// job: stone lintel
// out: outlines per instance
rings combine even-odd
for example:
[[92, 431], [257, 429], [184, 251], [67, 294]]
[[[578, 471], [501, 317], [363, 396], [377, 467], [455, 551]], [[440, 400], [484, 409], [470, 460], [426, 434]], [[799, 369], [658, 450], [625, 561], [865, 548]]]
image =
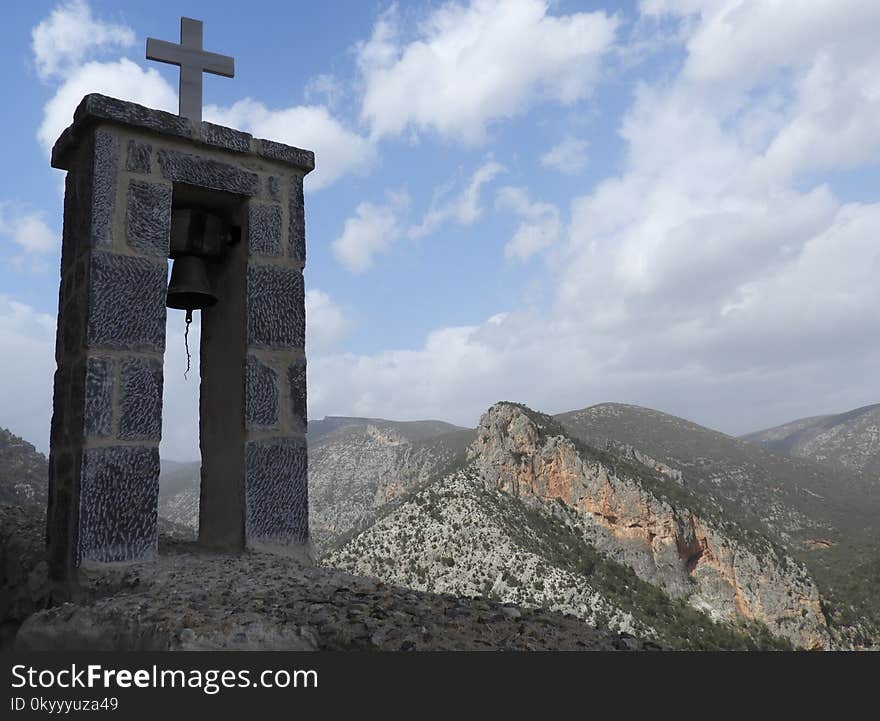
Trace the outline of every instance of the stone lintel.
[[74, 113], [73, 123], [65, 129], [53, 147], [51, 162], [52, 167], [64, 170], [69, 170], [75, 149], [88, 134], [93, 126], [99, 123], [110, 123], [138, 129], [161, 136], [180, 138], [235, 153], [263, 158], [295, 168], [303, 174], [307, 174], [314, 169], [314, 152], [267, 140], [255, 138], [248, 133], [205, 122], [193, 124], [188, 118], [99, 94], [89, 94], [84, 97]]

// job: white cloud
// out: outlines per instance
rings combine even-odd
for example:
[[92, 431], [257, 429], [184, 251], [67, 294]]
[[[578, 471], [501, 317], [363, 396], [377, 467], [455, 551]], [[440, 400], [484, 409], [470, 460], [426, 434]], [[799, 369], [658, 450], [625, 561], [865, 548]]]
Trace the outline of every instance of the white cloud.
[[316, 169], [306, 177], [306, 188], [316, 190], [329, 185], [348, 173], [362, 173], [369, 169], [375, 160], [375, 148], [371, 142], [344, 126], [323, 106], [297, 106], [271, 111], [261, 102], [248, 98], [237, 102], [228, 109], [210, 105], [204, 109], [204, 116], [206, 120], [251, 132], [255, 135], [315, 151]]
[[345, 89], [344, 85], [340, 79], [334, 75], [325, 73], [314, 76], [306, 83], [304, 90], [304, 96], [307, 102], [311, 104], [322, 104], [330, 108], [337, 106], [345, 93]]
[[570, 104], [588, 97], [598, 79], [600, 58], [610, 48], [619, 21], [600, 12], [551, 16], [545, 0], [474, 0], [468, 6], [450, 2], [434, 10], [421, 25], [416, 37], [408, 42], [400, 41], [395, 12], [386, 12], [375, 25], [371, 39], [358, 47], [358, 58], [366, 87], [360, 116], [370, 124], [374, 137], [399, 135], [409, 127], [436, 132], [448, 140], [461, 140], [470, 144], [482, 142], [489, 122], [514, 116], [540, 100]]
[[350, 324], [343, 312], [327, 293], [318, 289], [307, 289], [305, 296], [307, 327], [306, 349], [309, 353], [325, 351], [339, 341], [349, 329]]
[[588, 140], [567, 137], [540, 156], [540, 162], [543, 167], [556, 170], [566, 174], [576, 174], [585, 168], [588, 163], [588, 157], [587, 150], [589, 146]]
[[848, 48], [859, 53], [869, 50], [875, 45], [875, 28], [880, 19], [880, 6], [871, 0], [792, 0], [788, 2], [768, 2], [764, 0], [656, 0], [643, 3], [643, 11], [650, 15], [698, 15], [698, 21], [687, 39], [687, 59], [683, 74], [685, 80], [706, 84], [729, 83], [739, 88], [764, 82], [769, 74], [785, 67], [803, 70], [811, 64], [817, 53], [842, 51]]
[[408, 234], [411, 238], [417, 239], [433, 233], [445, 222], [454, 222], [463, 226], [473, 225], [482, 215], [481, 197], [481, 189], [506, 169], [495, 160], [487, 160], [473, 173], [464, 189], [457, 196], [447, 199], [454, 186], [448, 183], [435, 192], [431, 207], [420, 224], [409, 229]]
[[[737, 429], [725, 413], [740, 420], [789, 398], [794, 384], [810, 382], [799, 390], [803, 398], [844, 386], [853, 404], [873, 402], [880, 389], [870, 378], [860, 382], [853, 371], [880, 350], [864, 331], [877, 325], [880, 294], [870, 277], [880, 264], [880, 251], [866, 239], [880, 226], [880, 205], [841, 205], [828, 185], [803, 186], [795, 182], [805, 169], [832, 168], [848, 157], [861, 164], [871, 163], [870, 147], [867, 130], [848, 133], [849, 127], [867, 128], [868, 118], [877, 116], [873, 98], [850, 94], [841, 114], [850, 114], [838, 129], [805, 133], [782, 154], [779, 145], [813, 116], [829, 86], [809, 80], [834, 57], [838, 99], [849, 77], [862, 78], [875, 67], [874, 47], [854, 45], [839, 53], [823, 51], [827, 37], [813, 34], [822, 24], [820, 17], [807, 28], [794, 20], [782, 44], [801, 50], [784, 55], [788, 74], [776, 74], [778, 57], [762, 57], [758, 71], [728, 78], [721, 57], [748, 55], [755, 40], [748, 32], [702, 43], [723, 16], [724, 26], [757, 29], [754, 19], [764, 17], [768, 4], [726, 2], [705, 4], [702, 19], [691, 28], [690, 53], [680, 76], [673, 81], [639, 89], [620, 131], [629, 148], [624, 174], [600, 183], [595, 192], [572, 203], [571, 236], [559, 262], [557, 317], [592, 337], [607, 340], [618, 371], [627, 370], [655, 379], [667, 405], [685, 405], [672, 390], [677, 383], [703, 386], [717, 399], [724, 396], [732, 407], [712, 411], [708, 401], [688, 401], [717, 426]], [[824, 6], [829, 25], [837, 23], [830, 5]], [[878, 27], [870, 9], [860, 20]]]
[[10, 233], [11, 239], [29, 253], [46, 253], [55, 250], [58, 245], [58, 234], [50, 229], [40, 214], [30, 214], [18, 219], [12, 228]]
[[177, 93], [154, 68], [144, 69], [126, 58], [113, 62], [101, 62], [93, 61], [71, 70], [55, 94], [45, 105], [43, 119], [36, 136], [47, 155], [61, 133], [72, 121], [74, 111], [86, 94], [99, 93], [151, 107], [177, 113]]
[[525, 261], [535, 254], [555, 244], [560, 236], [561, 228], [558, 210], [554, 205], [540, 201], [530, 202], [526, 189], [507, 186], [499, 190], [496, 199], [496, 207], [512, 211], [522, 219], [513, 236], [505, 247], [505, 257]]
[[37, 312], [33, 307], [19, 302], [6, 295], [0, 295], [0, 365], [3, 369], [0, 379], [0, 404], [3, 414], [0, 424], [35, 445], [42, 452], [48, 451], [49, 429], [52, 406], [53, 378], [55, 367], [54, 351], [55, 331], [55, 320], [52, 316]]
[[[880, 244], [880, 202], [841, 202], [830, 185], [805, 172], [868, 167], [877, 162], [876, 44], [880, 7], [875, 3], [799, 3], [795, 12], [786, 3], [718, 2], [653, 2], [651, 8], [702, 12], [688, 19], [682, 31], [688, 54], [681, 74], [638, 86], [634, 103], [619, 125], [627, 151], [622, 171], [572, 203], [569, 230], [541, 274], [556, 290], [551, 309], [543, 313], [512, 312], [475, 326], [436, 329], [421, 347], [364, 355], [329, 355], [311, 367], [315, 414], [352, 412], [398, 418], [435, 417], [472, 425], [486, 405], [502, 398], [519, 400], [552, 412], [610, 400], [653, 406], [732, 432], [742, 432], [804, 415], [844, 410], [880, 399], [877, 365], [880, 361]], [[535, 205], [523, 191], [504, 190], [500, 202], [512, 208], [532, 209]]]
[[880, 78], [875, 70], [880, 62], [880, 47], [875, 40], [880, 26], [880, 5], [872, 0], [799, 0], [787, 3], [752, 0], [714, 0], [700, 4], [684, 0], [656, 0], [647, 6], [651, 13], [685, 16], [699, 11], [699, 18], [687, 41], [688, 56], [681, 79], [706, 96], [724, 97], [727, 104], [741, 102], [736, 93], [752, 92], [768, 85], [789, 85], [797, 100], [789, 106], [771, 146], [766, 149], [766, 170], [781, 177], [803, 171], [853, 167], [880, 159], [880, 129], [874, 119], [880, 111]]
[[390, 194], [388, 202], [384, 204], [378, 204], [363, 202], [357, 206], [355, 216], [346, 219], [341, 235], [332, 242], [332, 249], [335, 257], [350, 271], [356, 273], [363, 273], [372, 267], [376, 255], [388, 252], [394, 242], [400, 238], [402, 232], [399, 222], [398, 215], [407, 205], [409, 201], [405, 191], [397, 194]]
[[64, 75], [81, 64], [87, 56], [98, 50], [131, 47], [135, 41], [135, 35], [131, 27], [96, 20], [92, 15], [90, 7], [85, 0], [71, 0], [55, 7], [47, 18], [32, 29], [32, 49], [38, 74], [44, 80], [56, 75]]
[[6, 217], [8, 214], [3, 212], [4, 208], [0, 204], [0, 234], [6, 236], [26, 253], [30, 255], [43, 255], [55, 251], [59, 246], [59, 234], [50, 229], [43, 218], [43, 214], [39, 212], [29, 212]]
[[312, 417], [339, 414], [371, 415], [390, 418], [411, 419], [430, 417], [470, 419], [491, 394], [501, 392], [495, 375], [504, 359], [490, 347], [479, 342], [479, 327], [442, 328], [430, 334], [422, 348], [415, 350], [391, 350], [369, 356], [341, 354], [310, 358], [310, 410]]

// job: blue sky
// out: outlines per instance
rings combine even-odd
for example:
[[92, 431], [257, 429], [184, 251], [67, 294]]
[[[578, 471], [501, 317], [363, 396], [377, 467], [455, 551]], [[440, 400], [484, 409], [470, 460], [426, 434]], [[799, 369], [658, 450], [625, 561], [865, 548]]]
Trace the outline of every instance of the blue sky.
[[[84, 93], [99, 92], [176, 111], [177, 68], [144, 60], [146, 36], [176, 41], [180, 13], [205, 21], [205, 48], [236, 57], [236, 78], [205, 77], [205, 118], [316, 151], [317, 170], [307, 179], [309, 417], [342, 414], [408, 419], [433, 417], [472, 426], [491, 402], [509, 398], [552, 413], [610, 400], [654, 407], [736, 434], [806, 415], [840, 411], [880, 400], [876, 370], [880, 354], [880, 204], [880, 78], [880, 4], [866, 0], [644, 0], [640, 2], [485, 0], [450, 2], [262, 2], [259, 11], [239, 2], [112, 2], [75, 0], [10, 5], [2, 28], [4, 169], [0, 182], [0, 422], [45, 449], [48, 436], [61, 222], [62, 174], [48, 166], [48, 150]], [[183, 459], [195, 457], [196, 379], [182, 380], [181, 318], [169, 315], [163, 455]]]

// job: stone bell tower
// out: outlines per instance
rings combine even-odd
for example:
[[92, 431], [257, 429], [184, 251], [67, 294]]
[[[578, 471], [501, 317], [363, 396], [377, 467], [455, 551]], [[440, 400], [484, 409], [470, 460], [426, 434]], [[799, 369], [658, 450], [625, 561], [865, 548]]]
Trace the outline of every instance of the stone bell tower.
[[[150, 558], [157, 553], [157, 512], [168, 267], [172, 235], [193, 234], [192, 217], [218, 218], [229, 233], [201, 238], [205, 274], [216, 303], [202, 309], [200, 414], [201, 480], [199, 543], [225, 550], [261, 548], [288, 553], [304, 553], [308, 542], [304, 285], [305, 251], [303, 177], [314, 168], [314, 153], [201, 121], [201, 71], [231, 70], [231, 60], [201, 50], [201, 23], [183, 19], [180, 46], [148, 40], [147, 55], [181, 65], [181, 116], [100, 95], [86, 95], [52, 151], [52, 167], [67, 170], [50, 457], [47, 533], [50, 573], [56, 582], [71, 580], [74, 568], [85, 562], [126, 562]], [[190, 94], [197, 77], [198, 112]], [[178, 57], [157, 57], [178, 47]], [[210, 236], [213, 224], [202, 224], [201, 232]]]

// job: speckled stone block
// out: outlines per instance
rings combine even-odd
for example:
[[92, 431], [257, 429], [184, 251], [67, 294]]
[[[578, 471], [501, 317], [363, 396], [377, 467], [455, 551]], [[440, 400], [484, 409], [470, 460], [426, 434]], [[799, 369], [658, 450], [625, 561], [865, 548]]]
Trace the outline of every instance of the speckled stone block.
[[91, 237], [92, 245], [96, 247], [109, 247], [112, 243], [112, 217], [115, 204], [116, 181], [117, 175], [117, 151], [115, 138], [109, 133], [98, 130], [95, 134], [92, 197]]
[[113, 359], [106, 357], [92, 357], [87, 360], [86, 369], [84, 401], [84, 434], [86, 438], [103, 437], [110, 436], [112, 432], [113, 414], [113, 402], [112, 398], [115, 369]]
[[284, 544], [299, 544], [307, 542], [308, 534], [307, 454], [304, 440], [277, 439], [247, 443], [245, 461], [246, 534], [248, 541]]
[[306, 359], [302, 358], [288, 367], [287, 376], [290, 402], [289, 406], [291, 415], [291, 428], [300, 427], [304, 433], [307, 428], [307, 393], [306, 370]]
[[129, 127], [142, 128], [161, 134], [179, 137], [191, 138], [193, 134], [192, 122], [187, 118], [174, 114], [149, 108], [133, 103], [98, 94], [89, 94], [84, 97], [74, 113], [73, 124], [64, 130], [53, 147], [51, 157], [52, 167], [66, 169], [81, 140], [82, 135], [92, 123], [107, 121], [111, 124], [122, 124]]
[[289, 226], [288, 253], [293, 258], [305, 262], [306, 258], [303, 183], [303, 177], [295, 176], [291, 179], [289, 193]]
[[227, 143], [217, 146], [252, 157], [258, 156], [296, 167], [301, 172], [307, 173], [315, 168], [314, 152], [268, 140], [254, 139], [247, 148], [243, 147], [241, 136], [247, 133], [217, 126], [207, 132], [198, 130], [188, 118], [99, 94], [89, 94], [84, 97], [75, 111], [72, 125], [65, 129], [52, 149], [51, 162], [53, 167], [67, 170], [82, 140], [91, 130], [94, 125], [100, 123], [109, 126], [123, 126], [129, 131], [146, 131], [151, 135], [164, 136], [185, 142], [194, 141], [196, 145], [203, 143], [213, 144], [211, 140]]
[[147, 174], [151, 173], [151, 161], [152, 145], [145, 143], [141, 143], [134, 140], [129, 140], [127, 145], [126, 164], [126, 170], [133, 172]]
[[141, 560], [153, 556], [157, 549], [157, 514], [159, 479], [159, 453], [157, 447], [111, 446], [83, 450], [80, 490], [78, 560], [113, 562]]
[[269, 428], [277, 426], [278, 421], [278, 392], [277, 373], [270, 366], [266, 365], [254, 356], [248, 356], [246, 368], [246, 382], [245, 405], [246, 425], [248, 429]]
[[164, 351], [166, 310], [165, 301], [167, 286], [167, 261], [95, 252], [92, 257], [87, 339], [89, 346], [142, 351]]
[[275, 256], [281, 255], [281, 241], [282, 219], [281, 207], [274, 205], [270, 205], [252, 202], [249, 207], [249, 251], [252, 255]]
[[201, 129], [203, 141], [207, 144], [226, 149], [242, 152], [248, 152], [250, 149], [250, 144], [252, 136], [248, 133], [217, 125], [203, 121], [201, 125]]
[[158, 442], [161, 438], [162, 423], [161, 418], [162, 409], [163, 371], [162, 363], [158, 359], [144, 358], [130, 358], [122, 361], [120, 371], [120, 415], [118, 437], [122, 440], [148, 440]]
[[268, 179], [267, 185], [269, 196], [272, 200], [277, 202], [281, 200], [281, 184], [277, 176], [270, 176]]
[[160, 149], [156, 155], [164, 177], [169, 180], [249, 196], [259, 194], [260, 183], [258, 175], [235, 166], [209, 159], [200, 158], [190, 154]]
[[188, 138], [193, 136], [192, 121], [178, 114], [157, 110], [108, 96], [93, 93], [85, 96], [76, 110], [74, 116], [74, 125], [83, 116], [110, 120], [130, 126], [139, 127], [164, 134]]
[[129, 185], [126, 219], [127, 223], [127, 243], [130, 248], [143, 254], [167, 259], [169, 252], [171, 215], [172, 209], [172, 190], [171, 185], [132, 180]]
[[265, 139], [260, 139], [257, 144], [257, 152], [268, 159], [277, 160], [295, 165], [301, 168], [307, 172], [314, 169], [315, 165], [314, 152], [286, 145]]
[[274, 348], [301, 348], [304, 344], [305, 327], [304, 306], [304, 288], [302, 274], [298, 270], [265, 265], [252, 264], [248, 269], [247, 282], [248, 326], [248, 344]]

